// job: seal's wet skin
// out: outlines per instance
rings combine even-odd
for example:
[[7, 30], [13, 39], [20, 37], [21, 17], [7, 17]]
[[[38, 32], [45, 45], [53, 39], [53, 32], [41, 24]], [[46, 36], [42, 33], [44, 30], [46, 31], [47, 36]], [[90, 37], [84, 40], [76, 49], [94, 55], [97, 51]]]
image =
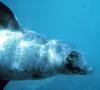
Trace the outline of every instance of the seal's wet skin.
[[[42, 79], [50, 77], [55, 75], [64, 74], [68, 75], [75, 74], [80, 75], [80, 74], [84, 75], [89, 73], [92, 69], [88, 64], [83, 54], [76, 48], [69, 44], [62, 42], [58, 40], [52, 40], [48, 39], [43, 35], [36, 33], [36, 32], [23, 29], [19, 23], [17, 21], [14, 15], [10, 9], [1, 2], [0, 3], [0, 78], [3, 80], [27, 80], [32, 79], [30, 80], [38, 79]], [[8, 82], [4, 81], [1, 81], [2, 87], [3, 88]], [[0, 89], [1, 90], [3, 90], [4, 89]]]

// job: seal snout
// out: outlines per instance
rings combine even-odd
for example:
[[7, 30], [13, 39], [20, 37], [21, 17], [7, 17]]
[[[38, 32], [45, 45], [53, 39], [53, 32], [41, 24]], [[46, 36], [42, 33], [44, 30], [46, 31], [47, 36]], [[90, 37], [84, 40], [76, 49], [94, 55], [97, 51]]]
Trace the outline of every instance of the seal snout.
[[83, 68], [83, 73], [84, 71], [87, 75], [88, 74], [93, 72], [93, 70], [92, 66], [88, 66]]
[[88, 74], [92, 72], [93, 70], [92, 66], [88, 64], [86, 60], [85, 60], [83, 55], [80, 53], [76, 51], [72, 51], [68, 56], [66, 59], [67, 60], [67, 64], [65, 65], [66, 69], [69, 73], [83, 75]]

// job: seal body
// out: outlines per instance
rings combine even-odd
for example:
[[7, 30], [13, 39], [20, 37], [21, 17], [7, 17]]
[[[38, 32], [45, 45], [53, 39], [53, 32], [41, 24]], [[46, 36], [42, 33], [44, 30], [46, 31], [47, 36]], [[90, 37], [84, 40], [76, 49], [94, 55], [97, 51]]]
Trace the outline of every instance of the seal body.
[[61, 44], [61, 42], [57, 40], [50, 40], [48, 39], [44, 36], [32, 31], [26, 31], [26, 30], [23, 32], [15, 32], [8, 30], [1, 30], [0, 33], [0, 74], [1, 72], [0, 77], [2, 78], [4, 77], [6, 79], [29, 79], [42, 78], [50, 76], [58, 73], [61, 73], [59, 72], [62, 66], [66, 63], [65, 56], [66, 56], [68, 51], [70, 51], [71, 47], [66, 44]]

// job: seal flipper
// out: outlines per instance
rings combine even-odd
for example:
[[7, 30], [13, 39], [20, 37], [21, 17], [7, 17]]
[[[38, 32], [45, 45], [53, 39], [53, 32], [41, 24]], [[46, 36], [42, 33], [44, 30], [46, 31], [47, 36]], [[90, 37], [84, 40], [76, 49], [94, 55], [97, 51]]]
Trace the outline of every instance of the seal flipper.
[[9, 80], [0, 80], [0, 90], [4, 90], [5, 86], [8, 84]]
[[22, 29], [17, 20], [12, 11], [5, 5], [0, 1], [0, 28], [8, 29], [15, 30], [22, 30]]

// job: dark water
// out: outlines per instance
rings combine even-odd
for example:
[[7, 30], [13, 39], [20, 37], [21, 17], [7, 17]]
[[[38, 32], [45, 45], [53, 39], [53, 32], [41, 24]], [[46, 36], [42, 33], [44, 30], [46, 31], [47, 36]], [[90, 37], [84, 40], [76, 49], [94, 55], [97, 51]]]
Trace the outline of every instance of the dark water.
[[51, 78], [45, 80], [41, 80], [37, 81], [38, 80], [24, 81], [12, 81], [6, 86], [5, 90], [52, 90], [100, 90], [100, 24], [100, 0], [3, 0], [3, 2], [11, 8], [18, 18], [23, 27], [27, 29], [31, 29], [43, 34], [50, 38], [53, 38], [61, 40], [67, 42], [69, 42], [77, 46], [80, 50], [84, 52], [86, 56], [88, 61], [93, 65], [94, 71], [94, 72], [88, 75], [84, 76], [72, 76], [74, 75], [66, 76], [68, 75], [64, 76], [63, 75]]

